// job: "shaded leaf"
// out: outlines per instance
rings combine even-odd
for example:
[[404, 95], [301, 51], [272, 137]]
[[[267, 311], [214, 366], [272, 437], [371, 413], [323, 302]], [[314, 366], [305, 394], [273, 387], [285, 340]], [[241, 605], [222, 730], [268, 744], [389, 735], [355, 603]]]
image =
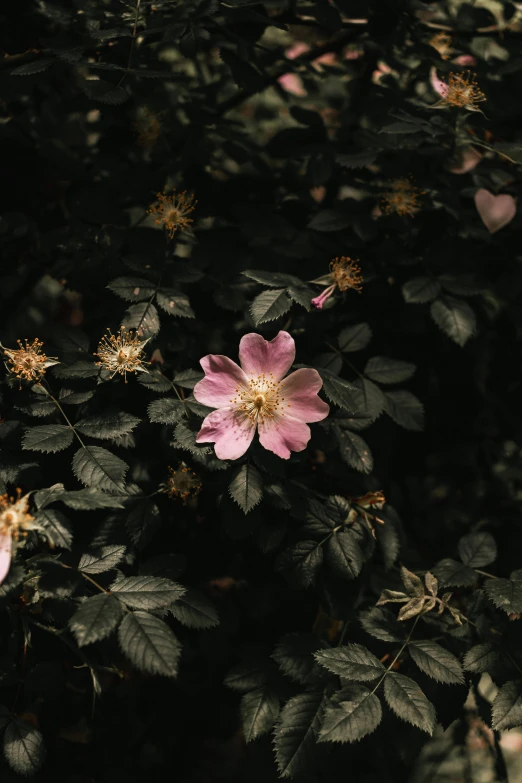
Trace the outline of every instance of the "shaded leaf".
[[405, 381], [412, 377], [416, 368], [414, 364], [407, 362], [381, 356], [377, 356], [371, 358], [367, 363], [363, 373], [373, 381], [385, 384], [393, 384]]
[[285, 705], [280, 715], [274, 731], [274, 741], [277, 767], [281, 777], [295, 777], [308, 772], [308, 766], [313, 757], [315, 746], [317, 741], [324, 711], [325, 699], [322, 690], [302, 693], [290, 699]]
[[436, 724], [436, 713], [433, 706], [416, 683], [410, 678], [391, 671], [386, 677], [384, 683], [384, 695], [387, 703], [394, 713], [401, 719], [432, 735]]
[[330, 401], [342, 408], [346, 409], [352, 413], [356, 411], [357, 407], [353, 394], [355, 389], [350, 383], [345, 380], [340, 378], [329, 370], [319, 367], [318, 371], [323, 381], [323, 391]]
[[82, 447], [75, 454], [72, 461], [72, 469], [79, 481], [87, 486], [109, 491], [121, 491], [128, 467], [125, 462], [104, 448], [96, 446], [89, 446], [88, 448]]
[[361, 570], [364, 562], [363, 554], [357, 539], [351, 530], [344, 530], [332, 535], [327, 545], [326, 554], [326, 559], [328, 565], [336, 575], [342, 578], [351, 580], [357, 577]]
[[198, 591], [188, 587], [170, 608], [170, 611], [177, 620], [187, 627], [197, 629], [207, 629], [215, 627], [219, 624], [219, 615], [213, 603], [204, 595]]
[[335, 432], [341, 455], [345, 462], [353, 469], [363, 473], [370, 473], [373, 468], [373, 456], [365, 440], [357, 434], [349, 430], [336, 427]]
[[3, 749], [4, 755], [10, 767], [17, 773], [24, 776], [34, 775], [41, 767], [45, 758], [45, 748], [42, 735], [32, 724], [20, 718], [16, 718], [9, 723], [5, 731], [3, 739]]
[[455, 656], [437, 643], [430, 640], [422, 640], [409, 643], [408, 649], [413, 660], [416, 664], [425, 674], [439, 682], [451, 684], [463, 684], [464, 678], [461, 664]]
[[274, 320], [285, 314], [291, 308], [291, 301], [287, 295], [285, 289], [272, 289], [263, 292], [256, 297], [253, 301], [250, 308], [253, 320], [256, 326], [260, 324]]
[[84, 554], [81, 558], [77, 569], [83, 572], [92, 574], [103, 573], [116, 567], [124, 557], [126, 553], [126, 547], [119, 545], [108, 545], [100, 548], [98, 551]]
[[441, 286], [437, 279], [429, 277], [420, 276], [410, 280], [402, 286], [402, 291], [405, 301], [409, 303], [426, 303], [434, 300], [440, 294]]
[[130, 608], [137, 609], [152, 610], [170, 606], [185, 594], [185, 588], [169, 579], [158, 577], [143, 575], [141, 576], [119, 577], [110, 587], [110, 591], [123, 603]]
[[120, 603], [113, 595], [103, 593], [86, 599], [78, 608], [69, 621], [69, 625], [80, 647], [101, 640], [111, 634], [116, 628], [121, 618], [123, 611]]
[[476, 328], [476, 318], [474, 313], [470, 306], [462, 300], [448, 296], [433, 302], [431, 306], [431, 315], [436, 324], [440, 327], [442, 331], [461, 347], [474, 335]]
[[243, 695], [240, 706], [240, 711], [244, 736], [247, 743], [269, 732], [278, 716], [279, 712], [279, 700], [276, 694], [270, 688], [265, 686], [250, 692]]
[[360, 323], [353, 326], [346, 327], [339, 333], [338, 340], [338, 344], [341, 351], [346, 352], [353, 352], [361, 350], [367, 347], [371, 340], [372, 336], [372, 331], [367, 323]]
[[343, 678], [352, 680], [371, 681], [382, 675], [385, 670], [383, 665], [370, 651], [360, 644], [350, 644], [328, 650], [322, 650], [313, 654], [316, 660], [329, 671]]
[[322, 673], [315, 661], [313, 655], [316, 651], [320, 650], [323, 645], [318, 637], [314, 634], [292, 633], [282, 637], [271, 657], [275, 660], [279, 667], [285, 674], [298, 683], [305, 684], [313, 683], [320, 679]]
[[463, 562], [467, 565], [473, 568], [479, 568], [490, 564], [496, 559], [497, 551], [495, 540], [492, 535], [486, 532], [479, 532], [466, 535], [461, 538], [458, 545], [459, 554]]
[[500, 578], [488, 580], [485, 584], [484, 588], [487, 595], [497, 608], [502, 609], [508, 614], [510, 614], [522, 612], [522, 580], [517, 580]]
[[422, 431], [424, 428], [424, 406], [411, 392], [401, 389], [399, 390], [389, 391], [385, 393], [386, 407], [386, 411], [391, 418], [398, 424], [406, 429], [414, 431]]
[[253, 466], [247, 463], [241, 466], [235, 474], [229, 486], [229, 491], [231, 496], [244, 512], [246, 514], [250, 511], [261, 501], [263, 494], [263, 482], [262, 477], [258, 470]]
[[502, 686], [493, 702], [492, 709], [492, 728], [496, 731], [504, 731], [522, 725], [522, 680], [511, 681]]
[[337, 693], [326, 708], [320, 733], [319, 742], [354, 742], [373, 732], [381, 722], [382, 716], [382, 708], [379, 698], [362, 685], [353, 684]]
[[120, 646], [123, 652], [134, 666], [142, 672], [172, 677], [176, 677], [181, 648], [179, 642], [171, 630], [161, 619], [142, 611], [127, 613], [120, 625], [118, 632]]
[[25, 432], [22, 441], [22, 447], [27, 450], [32, 450], [44, 453], [54, 453], [61, 451], [70, 446], [73, 441], [74, 435], [73, 430], [66, 425], [50, 424], [31, 428]]

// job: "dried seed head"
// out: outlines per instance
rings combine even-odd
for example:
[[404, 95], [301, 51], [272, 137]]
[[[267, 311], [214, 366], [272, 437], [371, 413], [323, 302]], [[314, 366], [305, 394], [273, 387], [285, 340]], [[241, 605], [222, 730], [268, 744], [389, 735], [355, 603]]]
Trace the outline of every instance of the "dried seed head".
[[185, 503], [189, 497], [199, 494], [202, 488], [202, 482], [198, 475], [182, 462], [177, 469], [170, 467], [168, 469], [171, 475], [167, 480], [163, 490], [171, 499], [180, 499]]
[[412, 218], [421, 205], [420, 197], [424, 192], [419, 189], [412, 178], [403, 177], [390, 182], [390, 190], [382, 194], [381, 199], [381, 209], [386, 214], [390, 214], [395, 213], [401, 216], [409, 215]]
[[337, 257], [332, 260], [330, 264], [331, 275], [334, 282], [341, 291], [353, 289], [360, 293], [362, 289], [363, 278], [358, 261], [355, 261], [347, 257]]
[[194, 210], [197, 203], [192, 193], [188, 193], [186, 190], [178, 194], [175, 189], [169, 196], [165, 192], [157, 194], [157, 203], [153, 204], [146, 212], [155, 218], [155, 222], [159, 225], [163, 224], [167, 232], [168, 238], [173, 239], [174, 235], [177, 230], [184, 230], [193, 220], [188, 215]]
[[24, 346], [20, 340], [17, 341], [19, 348], [14, 350], [4, 348], [4, 353], [7, 357], [10, 366], [8, 368], [11, 373], [20, 380], [39, 381], [45, 376], [46, 368], [58, 362], [53, 358], [48, 358], [42, 351], [43, 342], [35, 338], [31, 344], [26, 338]]
[[433, 36], [429, 41], [429, 45], [436, 49], [443, 60], [449, 59], [452, 53], [452, 37], [447, 33], [441, 31]]
[[450, 73], [447, 88], [441, 98], [441, 102], [447, 105], [474, 110], [478, 110], [478, 103], [485, 101], [486, 97], [475, 81], [476, 75], [468, 71], [464, 74], [460, 74]]
[[17, 498], [9, 497], [7, 493], [0, 496], [0, 536], [10, 535], [15, 541], [21, 536], [25, 535], [25, 532], [32, 527], [33, 517], [27, 513], [29, 502], [27, 495], [22, 497], [22, 493], [21, 489], [17, 488]]
[[127, 373], [136, 372], [147, 372], [142, 357], [142, 351], [147, 341], [140, 341], [137, 335], [131, 335], [127, 332], [126, 328], [122, 326], [119, 332], [114, 336], [108, 328], [108, 334], [103, 337], [98, 346], [98, 352], [94, 354], [101, 360], [95, 364], [103, 367], [111, 373], [111, 380], [116, 373], [123, 375], [127, 383]]

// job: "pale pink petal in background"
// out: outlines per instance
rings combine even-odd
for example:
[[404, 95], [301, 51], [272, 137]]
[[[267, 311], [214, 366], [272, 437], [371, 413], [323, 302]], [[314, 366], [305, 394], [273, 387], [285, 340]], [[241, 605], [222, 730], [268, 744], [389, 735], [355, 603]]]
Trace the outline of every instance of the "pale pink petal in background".
[[244, 372], [250, 377], [256, 377], [264, 373], [268, 376], [272, 373], [274, 380], [278, 381], [288, 372], [295, 359], [295, 341], [288, 332], [280, 331], [273, 340], [267, 341], [260, 335], [256, 333], [251, 333], [242, 337], [239, 347], [239, 359]]
[[474, 200], [478, 212], [485, 226], [491, 234], [495, 233], [500, 230], [511, 222], [515, 216], [516, 212], [516, 204], [515, 200], [511, 195], [507, 194], [494, 195], [485, 189], [479, 189], [475, 194]]
[[238, 386], [248, 385], [248, 380], [239, 366], [226, 356], [216, 355], [209, 355], [201, 359], [200, 364], [206, 374], [204, 378], [195, 385], [193, 393], [197, 401], [210, 407], [228, 407], [235, 396]]
[[246, 452], [253, 439], [256, 428], [250, 418], [233, 407], [216, 409], [204, 419], [201, 429], [196, 439], [196, 443], [215, 443], [215, 452], [217, 457], [222, 460], [239, 458]]
[[470, 146], [459, 148], [456, 158], [449, 162], [446, 167], [449, 171], [455, 174], [464, 174], [474, 169], [483, 157], [482, 153], [471, 145]]
[[306, 97], [307, 92], [300, 77], [296, 74], [292, 73], [288, 73], [279, 77], [277, 81], [285, 91], [297, 97]]
[[298, 452], [304, 450], [311, 436], [310, 427], [305, 423], [286, 415], [275, 419], [265, 418], [259, 422], [258, 426], [260, 443], [264, 448], [273, 452], [282, 459], [288, 459], [292, 450]]
[[472, 67], [476, 65], [476, 58], [468, 54], [464, 54], [459, 56], [452, 60], [452, 62], [461, 66], [466, 67]]
[[9, 571], [10, 567], [12, 552], [12, 538], [10, 533], [0, 534], [0, 585], [4, 581]]
[[430, 82], [433, 89], [442, 97], [446, 97], [448, 90], [448, 85], [443, 81], [438, 78], [436, 68], [434, 65], [430, 70]]
[[309, 51], [310, 48], [309, 45], [302, 41], [296, 41], [292, 46], [285, 50], [285, 55], [287, 59], [294, 59], [305, 53]]
[[327, 417], [329, 412], [329, 405], [317, 396], [322, 386], [322, 380], [318, 372], [311, 368], [301, 368], [290, 374], [282, 383], [281, 396], [285, 402], [285, 414], [306, 422], [318, 422]]

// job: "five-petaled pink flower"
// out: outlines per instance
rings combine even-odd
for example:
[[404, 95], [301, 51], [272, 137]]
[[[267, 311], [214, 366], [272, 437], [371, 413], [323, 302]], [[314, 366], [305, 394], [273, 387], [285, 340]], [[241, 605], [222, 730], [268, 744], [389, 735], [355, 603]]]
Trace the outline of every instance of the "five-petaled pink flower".
[[323, 384], [317, 371], [310, 368], [299, 369], [284, 377], [295, 360], [295, 342], [289, 333], [281, 330], [272, 341], [266, 341], [260, 334], [250, 333], [241, 338], [239, 349], [240, 366], [224, 355], [207, 355], [200, 360], [206, 376], [194, 386], [194, 397], [203, 404], [217, 409], [206, 417], [197, 438], [198, 443], [214, 442], [218, 459], [237, 459], [247, 451], [257, 428], [261, 445], [284, 459], [289, 459], [291, 451], [303, 451], [312, 435], [307, 423], [322, 421], [329, 414], [329, 406], [316, 395]]

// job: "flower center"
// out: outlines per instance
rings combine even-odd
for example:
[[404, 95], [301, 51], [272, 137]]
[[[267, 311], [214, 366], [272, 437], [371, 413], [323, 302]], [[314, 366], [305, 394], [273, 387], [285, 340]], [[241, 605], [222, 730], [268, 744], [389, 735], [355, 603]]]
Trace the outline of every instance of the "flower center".
[[238, 386], [235, 391], [235, 397], [229, 401], [249, 418], [253, 425], [268, 418], [272, 419], [279, 415], [284, 416], [284, 408], [290, 406], [281, 395], [283, 391], [282, 382], [275, 381], [272, 374], [267, 375], [263, 373], [249, 380], [248, 386]]

